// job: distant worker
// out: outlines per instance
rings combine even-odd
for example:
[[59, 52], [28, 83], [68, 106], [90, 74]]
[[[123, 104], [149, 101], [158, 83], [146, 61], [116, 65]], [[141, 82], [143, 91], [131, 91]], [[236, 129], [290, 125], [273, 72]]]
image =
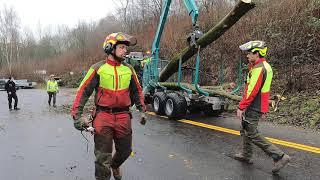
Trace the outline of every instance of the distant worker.
[[151, 51], [146, 51], [144, 58], [141, 62], [141, 65], [143, 69], [147, 63], [151, 62]]
[[13, 77], [9, 77], [9, 78], [5, 85], [5, 90], [7, 91], [8, 99], [9, 109], [11, 112], [12, 108], [12, 100], [13, 98], [15, 102], [14, 103], [14, 110], [19, 110], [21, 109], [17, 107], [18, 103], [18, 98], [16, 92], [16, 85], [12, 78]]
[[[132, 46], [136, 44], [136, 40], [132, 37], [126, 34], [120, 32], [111, 34], [106, 37], [103, 47], [107, 55], [107, 59], [92, 65], [82, 82], [77, 92], [75, 100], [72, 109], [72, 116], [74, 120], [74, 127], [80, 131], [85, 130], [88, 126], [88, 121], [82, 117], [84, 107], [90, 96], [95, 90], [95, 108], [92, 114], [93, 126], [95, 130], [94, 137], [95, 148], [94, 150], [96, 158], [95, 163], [95, 176], [97, 180], [109, 180], [111, 177], [111, 169], [115, 180], [121, 180], [122, 174], [120, 171], [120, 167], [126, 160], [132, 152], [132, 138], [131, 115], [130, 109], [131, 103], [131, 99], [139, 111], [141, 116], [140, 123], [145, 126], [146, 120], [145, 114], [146, 108], [144, 102], [144, 97], [136, 74], [132, 66], [124, 62], [128, 46]], [[115, 153], [112, 157], [113, 141], [115, 144]]]
[[146, 51], [145, 55], [143, 59], [140, 63], [140, 68], [141, 66], [140, 70], [141, 69], [138, 73], [138, 77], [141, 84], [142, 86], [143, 84], [143, 77], [144, 69], [147, 64], [151, 62], [151, 53], [150, 51]]
[[242, 152], [234, 155], [235, 159], [251, 164], [252, 164], [252, 144], [254, 144], [260, 148], [269, 156], [274, 160], [274, 165], [272, 171], [275, 175], [281, 169], [286, 166], [289, 162], [291, 158], [281, 150], [270, 142], [262, 135], [259, 132], [257, 128], [259, 121], [264, 114], [268, 112], [270, 89], [273, 73], [271, 66], [267, 62], [265, 58], [267, 51], [264, 41], [250, 41], [238, 47], [243, 51], [247, 52], [247, 56], [249, 63], [249, 70], [245, 87], [242, 99], [239, 104], [239, 107], [237, 111], [237, 117], [241, 120], [242, 128], [240, 132], [243, 140], [243, 144]]
[[126, 62], [131, 65], [134, 69], [138, 77], [139, 83], [142, 84], [143, 68], [141, 64], [142, 59], [143, 61], [143, 55], [142, 57], [133, 55], [132, 54], [131, 52], [127, 57], [127, 61]]
[[48, 102], [49, 106], [51, 106], [51, 101], [53, 98], [53, 107], [56, 107], [56, 94], [58, 93], [59, 89], [57, 81], [54, 79], [54, 75], [52, 74], [51, 74], [48, 81], [47, 82], [47, 92], [49, 97]]

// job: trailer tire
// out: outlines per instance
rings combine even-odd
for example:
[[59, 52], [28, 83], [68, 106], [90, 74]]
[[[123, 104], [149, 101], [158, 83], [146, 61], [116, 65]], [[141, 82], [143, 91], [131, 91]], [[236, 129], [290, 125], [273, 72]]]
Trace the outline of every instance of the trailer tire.
[[[151, 104], [153, 99], [151, 95], [150, 94], [146, 94], [144, 97], [144, 103], [147, 104]], [[133, 103], [133, 100], [132, 101]]]
[[166, 98], [165, 105], [165, 109], [164, 107], [165, 113], [169, 118], [177, 118], [185, 115], [187, 111], [187, 103], [184, 97], [176, 93], [169, 93]]
[[167, 97], [166, 93], [162, 92], [157, 92], [153, 95], [153, 99], [152, 104], [154, 112], [159, 115], [163, 115], [165, 114], [164, 110], [165, 106], [166, 95]]

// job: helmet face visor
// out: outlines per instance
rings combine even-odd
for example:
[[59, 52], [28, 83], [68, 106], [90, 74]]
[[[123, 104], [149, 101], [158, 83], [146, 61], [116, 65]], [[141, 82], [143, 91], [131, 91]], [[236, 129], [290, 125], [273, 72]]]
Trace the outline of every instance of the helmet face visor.
[[117, 36], [116, 34], [115, 39], [117, 44], [121, 44], [121, 43], [125, 44], [129, 46], [133, 46], [137, 44], [137, 39], [134, 37], [124, 33], [117, 33]]
[[103, 47], [104, 47], [108, 44], [116, 45], [117, 44], [125, 44], [129, 46], [133, 46], [137, 44], [137, 39], [132, 36], [129, 35], [121, 32], [117, 32], [119, 33], [113, 33], [107, 36], [104, 42]]

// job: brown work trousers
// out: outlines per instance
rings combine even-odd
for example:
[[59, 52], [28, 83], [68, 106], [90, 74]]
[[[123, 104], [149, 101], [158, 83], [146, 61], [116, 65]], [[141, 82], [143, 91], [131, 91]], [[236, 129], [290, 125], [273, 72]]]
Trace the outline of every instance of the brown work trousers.
[[240, 131], [241, 137], [242, 135], [243, 145], [243, 155], [247, 158], [251, 158], [252, 156], [252, 144], [254, 144], [263, 150], [268, 156], [272, 157], [274, 161], [278, 161], [279, 160], [283, 157], [284, 153], [284, 152], [267, 140], [257, 129], [259, 120], [261, 118], [262, 114], [263, 113], [259, 112], [253, 110], [247, 109], [244, 113], [243, 117], [242, 118], [242, 128]]

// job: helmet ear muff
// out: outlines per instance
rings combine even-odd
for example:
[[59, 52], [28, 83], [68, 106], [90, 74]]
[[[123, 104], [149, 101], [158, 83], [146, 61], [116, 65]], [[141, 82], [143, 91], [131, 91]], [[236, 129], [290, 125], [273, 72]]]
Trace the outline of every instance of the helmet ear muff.
[[113, 45], [112, 43], [107, 43], [104, 47], [104, 52], [107, 54], [111, 54], [114, 46]]

